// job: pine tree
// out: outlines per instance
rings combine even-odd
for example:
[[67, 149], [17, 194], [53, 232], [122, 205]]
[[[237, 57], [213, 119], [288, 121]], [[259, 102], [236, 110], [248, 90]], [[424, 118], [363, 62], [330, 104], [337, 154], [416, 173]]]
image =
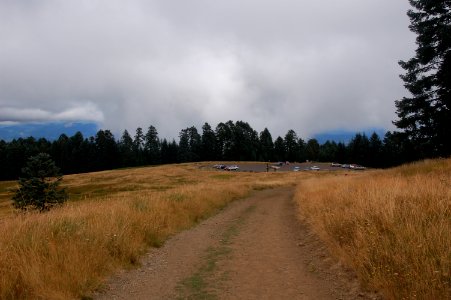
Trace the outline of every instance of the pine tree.
[[114, 137], [113, 133], [109, 130], [99, 130], [95, 137], [95, 141], [96, 157], [98, 171], [99, 170], [115, 169], [119, 165], [118, 160], [119, 160], [117, 144]]
[[19, 187], [16, 191], [13, 197], [13, 203], [14, 207], [24, 210], [32, 208], [42, 211], [48, 210], [55, 205], [60, 204], [66, 201], [68, 196], [64, 189], [60, 189], [59, 186], [62, 180], [62, 176], [59, 172], [59, 169], [49, 155], [45, 153], [41, 153], [37, 155], [30, 157], [25, 167], [22, 169], [23, 175], [19, 180]]
[[136, 160], [135, 156], [133, 140], [127, 130], [124, 130], [124, 131], [120, 140], [118, 144], [118, 148], [120, 155], [123, 167], [127, 167], [132, 166], [135, 164]]
[[157, 130], [153, 125], [150, 125], [146, 134], [144, 137], [144, 150], [147, 157], [147, 163], [154, 164], [158, 164], [161, 160], [161, 156], [160, 143]]
[[260, 160], [268, 162], [273, 160], [274, 158], [274, 143], [272, 139], [272, 137], [268, 129], [266, 127], [260, 134], [259, 138], [260, 150], [260, 154], [259, 156]]
[[278, 136], [275, 141], [274, 144], [274, 156], [276, 161], [285, 161], [286, 159], [286, 151], [285, 142], [283, 138], [279, 136]]
[[208, 161], [212, 161], [218, 159], [218, 157], [216, 149], [216, 138], [215, 133], [211, 127], [208, 123], [206, 123], [202, 126], [203, 134], [202, 132], [201, 143], [201, 160]]
[[135, 135], [134, 137], [133, 144], [134, 153], [136, 160], [136, 165], [142, 165], [145, 163], [144, 160], [144, 135], [143, 131], [141, 127], [137, 127]]
[[367, 159], [369, 168], [370, 167], [381, 167], [382, 165], [382, 157], [381, 159], [383, 143], [382, 142], [376, 132], [375, 133], [374, 131], [369, 140], [369, 151]]
[[317, 140], [315, 139], [309, 139], [306, 145], [306, 146], [305, 150], [307, 159], [311, 161], [317, 161], [319, 157], [320, 147], [320, 146]]
[[409, 0], [413, 8], [407, 13], [411, 21], [410, 30], [417, 34], [417, 47], [415, 56], [406, 62], [400, 61], [400, 65], [407, 73], [400, 76], [404, 82], [407, 89], [413, 96], [396, 101], [398, 120], [393, 123], [398, 127], [403, 130], [409, 142], [417, 146], [415, 150], [421, 157], [446, 156], [451, 155], [451, 26], [451, 1]]
[[290, 129], [285, 136], [284, 141], [286, 152], [286, 158], [287, 160], [292, 162], [300, 160], [299, 159], [299, 150], [298, 138], [296, 133], [294, 130]]

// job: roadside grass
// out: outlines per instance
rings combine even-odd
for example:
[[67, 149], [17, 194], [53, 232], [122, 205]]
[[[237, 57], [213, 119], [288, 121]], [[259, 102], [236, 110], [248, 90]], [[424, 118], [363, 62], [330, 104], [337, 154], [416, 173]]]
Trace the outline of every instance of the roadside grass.
[[13, 181], [0, 181], [0, 219], [5, 216], [10, 215], [12, 214], [14, 210], [12, 207], [12, 202], [13, 190], [18, 186], [17, 182]]
[[[100, 288], [106, 277], [118, 269], [138, 266], [140, 257], [150, 247], [160, 247], [168, 237], [195, 224], [218, 211], [233, 200], [245, 197], [255, 189], [269, 188], [293, 184], [301, 178], [303, 174], [287, 173], [252, 173], [238, 172], [226, 180], [222, 172], [199, 168], [195, 163], [176, 165], [108, 171], [64, 176], [64, 185], [70, 194], [70, 200], [63, 206], [46, 213], [20, 213], [5, 210], [0, 220], [0, 299], [71, 299], [88, 297], [93, 290]], [[10, 182], [0, 185], [0, 194], [15, 184]], [[2, 199], [2, 204], [10, 200]]]
[[327, 241], [333, 253], [358, 272], [360, 279], [368, 288], [381, 291], [387, 299], [451, 299], [451, 275], [450, 270], [451, 250], [451, 159], [428, 160], [387, 170], [359, 173], [354, 173], [350, 177], [331, 173], [321, 178], [312, 177], [301, 181], [297, 188], [295, 199], [299, 205], [299, 213], [302, 219], [310, 223], [323, 240]]

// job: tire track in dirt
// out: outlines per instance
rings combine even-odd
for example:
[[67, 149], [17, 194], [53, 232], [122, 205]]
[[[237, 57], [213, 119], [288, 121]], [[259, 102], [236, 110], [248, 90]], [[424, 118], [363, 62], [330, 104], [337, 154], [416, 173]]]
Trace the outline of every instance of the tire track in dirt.
[[293, 188], [280, 188], [256, 192], [248, 198], [233, 203], [217, 215], [206, 220], [194, 228], [180, 233], [167, 241], [162, 248], [152, 250], [142, 261], [142, 267], [136, 270], [124, 271], [111, 279], [102, 292], [93, 296], [97, 299], [374, 299], [373, 295], [362, 292], [354, 275], [330, 258], [324, 245], [296, 217], [297, 210], [293, 201]]

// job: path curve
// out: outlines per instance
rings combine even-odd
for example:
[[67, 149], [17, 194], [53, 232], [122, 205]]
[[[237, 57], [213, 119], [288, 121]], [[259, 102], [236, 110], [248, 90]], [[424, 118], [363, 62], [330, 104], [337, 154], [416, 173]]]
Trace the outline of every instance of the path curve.
[[326, 248], [316, 236], [309, 231], [308, 227], [296, 218], [296, 208], [293, 202], [293, 188], [279, 188], [256, 192], [248, 198], [234, 202], [218, 214], [204, 221], [194, 228], [180, 233], [167, 241], [163, 247], [151, 250], [143, 259], [141, 267], [130, 271], [124, 271], [111, 278], [102, 292], [94, 295], [94, 299], [376, 299], [377, 296], [362, 291], [354, 274], [329, 257]]

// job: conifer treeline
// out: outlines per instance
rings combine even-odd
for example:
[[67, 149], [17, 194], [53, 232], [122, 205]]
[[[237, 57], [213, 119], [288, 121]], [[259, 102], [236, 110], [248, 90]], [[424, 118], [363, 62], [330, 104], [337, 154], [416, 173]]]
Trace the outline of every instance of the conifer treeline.
[[28, 158], [39, 153], [49, 153], [64, 174], [97, 171], [125, 167], [200, 161], [281, 161], [301, 162], [306, 160], [361, 164], [370, 167], [388, 167], [418, 158], [411, 154], [395, 133], [388, 132], [383, 139], [374, 133], [368, 138], [365, 134], [357, 133], [353, 139], [347, 144], [328, 141], [320, 145], [316, 139], [302, 140], [294, 130], [289, 130], [284, 136], [273, 139], [268, 129], [258, 133], [247, 122], [239, 121], [235, 122], [229, 121], [217, 125], [214, 130], [207, 122], [202, 127], [202, 133], [193, 126], [180, 131], [179, 141], [162, 139], [158, 135], [157, 129], [150, 125], [145, 133], [142, 128], [137, 128], [133, 136], [125, 129], [119, 140], [115, 138], [110, 130], [99, 130], [94, 137], [84, 137], [80, 131], [70, 137], [64, 134], [54, 141], [49, 141], [43, 138], [37, 139], [32, 137], [15, 139], [10, 142], [0, 141], [0, 180], [18, 179], [21, 170]]

